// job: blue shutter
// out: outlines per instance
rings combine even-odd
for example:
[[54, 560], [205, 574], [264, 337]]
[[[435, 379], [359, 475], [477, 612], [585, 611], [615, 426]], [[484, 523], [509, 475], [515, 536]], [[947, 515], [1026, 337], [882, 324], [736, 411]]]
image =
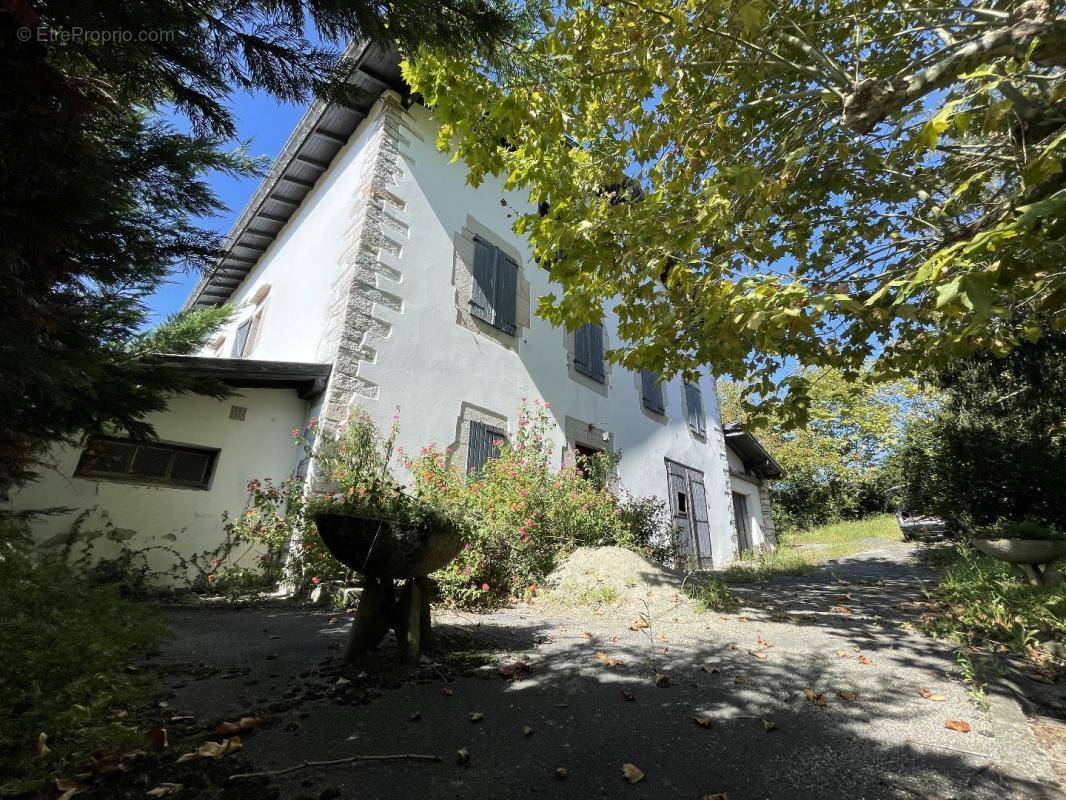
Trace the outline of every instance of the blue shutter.
[[665, 411], [663, 400], [663, 389], [658, 379], [658, 373], [647, 370], [641, 370], [642, 403], [645, 408], [655, 413], [663, 414]]
[[581, 325], [574, 333], [574, 367], [577, 372], [587, 375], [590, 373], [589, 360], [589, 353], [587, 331], [588, 325]]
[[517, 330], [516, 319], [518, 273], [519, 267], [514, 259], [497, 250], [496, 255], [496, 290], [494, 307], [495, 313], [495, 326], [509, 335], [515, 335]]
[[500, 455], [500, 450], [495, 441], [505, 439], [505, 434], [501, 431], [476, 421], [471, 421], [469, 425], [469, 434], [467, 464], [467, 474], [481, 472], [487, 461]]
[[686, 406], [686, 420], [690, 429], [698, 435], [704, 436], [706, 432], [705, 418], [700, 387], [696, 384], [686, 381], [684, 383]]
[[592, 322], [589, 326], [588, 338], [590, 377], [601, 383], [605, 382], [602, 324]]
[[496, 249], [480, 238], [475, 238], [474, 243], [475, 250], [473, 274], [473, 282], [469, 304], [472, 315], [491, 324], [495, 324], [494, 305], [496, 294]]

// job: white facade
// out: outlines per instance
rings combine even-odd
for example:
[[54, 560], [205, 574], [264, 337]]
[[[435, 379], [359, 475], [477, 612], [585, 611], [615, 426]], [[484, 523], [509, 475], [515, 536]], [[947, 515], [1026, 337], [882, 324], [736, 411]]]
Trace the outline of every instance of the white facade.
[[[385, 429], [398, 409], [401, 421], [399, 444], [411, 453], [431, 442], [449, 447], [462, 463], [469, 419], [487, 420], [513, 433], [521, 400], [548, 402], [559, 424], [556, 434], [557, 463], [566, 463], [576, 441], [622, 452], [618, 475], [622, 488], [636, 496], [655, 495], [667, 500], [666, 458], [703, 473], [714, 563], [727, 563], [736, 552], [730, 482], [713, 375], [706, 373], [700, 382], [707, 423], [706, 437], [697, 436], [686, 426], [680, 378], [664, 384], [666, 415], [650, 415], [642, 406], [638, 376], [616, 365], [607, 365], [606, 386], [598, 387], [573, 372], [566, 333], [533, 314], [537, 297], [552, 290], [547, 272], [532, 261], [527, 243], [510, 229], [514, 210], [528, 207], [524, 194], [506, 190], [491, 176], [477, 190], [466, 184], [466, 168], [435, 149], [436, 129], [429, 112], [419, 104], [404, 110], [396, 94], [386, 91], [231, 298], [239, 313], [231, 328], [204, 353], [230, 356], [236, 327], [262, 309], [246, 358], [335, 361], [333, 380], [321, 413], [336, 419], [347, 405], [360, 405]], [[520, 266], [518, 332], [514, 337], [470, 324], [468, 309], [470, 276], [461, 251], [473, 233], [514, 255]], [[608, 310], [603, 323], [608, 346], [618, 345], [616, 318]], [[361, 319], [352, 326], [353, 306]], [[349, 352], [337, 352], [343, 338]]]
[[[673, 506], [675, 520], [699, 520], [703, 566], [727, 564], [737, 552], [733, 491], [748, 492], [727, 452], [712, 374], [699, 379], [706, 431], [699, 436], [687, 422], [689, 396], [678, 377], [663, 385], [665, 414], [644, 407], [639, 375], [606, 363], [602, 385], [576, 370], [574, 334], [549, 325], [534, 313], [536, 298], [553, 290], [546, 271], [532, 261], [527, 243], [510, 229], [514, 210], [528, 207], [525, 197], [490, 177], [477, 190], [466, 184], [466, 168], [435, 149], [436, 129], [428, 110], [416, 104], [405, 108], [396, 92], [385, 90], [330, 156], [298, 150], [331, 110], [308, 113], [231, 236], [231, 243], [261, 236], [268, 243], [230, 252], [233, 261], [250, 267], [221, 269], [198, 287], [189, 304], [230, 301], [237, 311], [232, 323], [200, 355], [253, 362], [303, 362], [292, 366], [331, 365], [330, 385], [310, 404], [290, 389], [244, 389], [240, 400], [180, 397], [152, 420], [162, 441], [219, 449], [211, 484], [201, 490], [76, 477], [79, 451], [57, 449], [56, 468], [13, 498], [16, 509], [68, 506], [72, 512], [44, 518], [35, 526], [39, 540], [61, 541], [81, 513], [81, 529], [98, 532], [100, 557], [127, 544], [168, 548], [152, 552], [153, 568], [163, 569], [176, 552], [186, 556], [216, 549], [223, 537], [222, 515], [242, 512], [248, 480], [288, 477], [302, 456], [292, 444], [291, 431], [316, 415], [336, 422], [354, 405], [366, 409], [383, 430], [400, 413], [399, 445], [410, 453], [431, 442], [447, 448], [455, 464], [465, 466], [474, 421], [514, 433], [522, 401], [547, 403], [557, 422], [554, 459], [559, 466], [571, 462], [577, 445], [622, 453], [617, 475], [621, 489], [635, 496], [655, 495]], [[472, 317], [470, 306], [475, 240], [488, 243], [518, 265], [514, 336]], [[284, 217], [270, 204], [283, 169], [301, 159], [322, 169], [317, 179], [287, 178], [309, 188]], [[602, 322], [605, 350], [619, 345], [616, 317], [608, 309]], [[683, 482], [668, 483], [667, 463], [682, 467]], [[767, 540], [761, 515], [750, 522], [760, 544]], [[248, 408], [244, 422], [229, 418], [234, 402]], [[707, 515], [687, 507], [705, 493]], [[761, 514], [758, 484], [748, 508]], [[272, 220], [276, 226], [263, 237], [258, 219]], [[678, 499], [678, 485], [691, 496]]]

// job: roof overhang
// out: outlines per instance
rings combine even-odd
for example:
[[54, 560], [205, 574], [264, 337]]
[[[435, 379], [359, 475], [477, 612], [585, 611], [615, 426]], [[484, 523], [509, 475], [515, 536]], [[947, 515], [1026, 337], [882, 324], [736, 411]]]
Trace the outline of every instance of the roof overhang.
[[397, 53], [387, 46], [371, 43], [360, 43], [350, 46], [343, 59], [352, 66], [348, 81], [358, 90], [351, 106], [324, 99], [316, 100], [305, 113], [260, 185], [236, 221], [223, 245], [223, 255], [199, 281], [186, 300], [185, 308], [198, 308], [221, 305], [228, 301], [327, 170], [385, 90], [392, 89], [406, 95], [408, 91], [402, 77]]
[[738, 426], [725, 426], [724, 431], [726, 443], [745, 464], [746, 469], [756, 474], [760, 479], [775, 479], [783, 477], [784, 473], [782, 469], [756, 438]]
[[214, 379], [232, 388], [287, 388], [295, 390], [302, 399], [316, 396], [325, 390], [331, 371], [331, 364], [237, 359], [180, 355], [160, 355], [153, 358], [161, 365], [188, 371], [196, 376]]

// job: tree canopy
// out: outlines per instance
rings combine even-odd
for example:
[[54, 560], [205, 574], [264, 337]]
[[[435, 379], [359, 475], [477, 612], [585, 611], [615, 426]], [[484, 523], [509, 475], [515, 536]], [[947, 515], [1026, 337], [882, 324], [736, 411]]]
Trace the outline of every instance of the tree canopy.
[[[0, 499], [10, 483], [28, 478], [35, 459], [47, 444], [113, 425], [150, 436], [142, 415], [164, 407], [168, 393], [197, 389], [195, 383], [144, 358], [149, 348], [188, 349], [221, 317], [210, 312], [175, 321], [163, 333], [143, 338], [147, 298], [177, 270], [199, 270], [211, 265], [220, 252], [221, 237], [200, 222], [224, 210], [206, 178], [213, 171], [252, 175], [263, 165], [229, 140], [236, 128], [228, 102], [236, 91], [263, 91], [280, 101], [299, 101], [314, 93], [347, 99], [341, 50], [347, 41], [382, 40], [410, 50], [423, 45], [492, 59], [502, 42], [517, 30], [522, 20], [507, 0], [406, 0], [385, 5], [362, 0], [240, 0], [236, 2], [152, 0], [131, 4], [114, 0], [14, 0], [0, 11], [0, 250]], [[175, 110], [191, 122], [189, 133], [163, 122], [160, 113]], [[312, 25], [324, 44], [304, 33]]]
[[939, 0], [915, 6], [874, 0], [774, 3], [764, 0], [564, 0], [542, 14], [537, 35], [515, 44], [506, 70], [474, 56], [425, 51], [405, 66], [407, 77], [441, 121], [439, 144], [467, 163], [472, 184], [499, 173], [509, 187], [527, 189], [533, 211], [515, 209], [514, 229], [525, 234], [563, 292], [542, 298], [539, 313], [552, 322], [574, 326], [615, 308], [624, 345], [612, 356], [629, 366], [685, 372], [710, 362], [719, 373], [746, 378], [751, 391], [803, 419], [808, 405], [809, 375], [781, 367], [793, 363], [838, 369], [850, 380], [870, 363], [874, 380], [889, 380], [981, 351], [999, 355], [1066, 323], [1065, 176], [1061, 168], [1066, 139], [1066, 20], [1050, 0], [961, 4]]

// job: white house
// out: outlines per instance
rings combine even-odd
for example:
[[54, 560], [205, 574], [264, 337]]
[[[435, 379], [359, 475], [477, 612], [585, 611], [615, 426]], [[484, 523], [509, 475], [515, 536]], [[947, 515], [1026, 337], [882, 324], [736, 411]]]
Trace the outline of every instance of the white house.
[[[189, 296], [189, 307], [229, 302], [237, 309], [233, 322], [187, 368], [224, 370], [243, 396], [223, 402], [202, 398], [179, 399], [157, 419], [159, 462], [172, 448], [170, 467], [147, 471], [152, 453], [114, 448], [111, 470], [78, 470], [79, 452], [59, 456], [56, 471], [14, 498], [18, 507], [61, 505], [105, 515], [130, 536], [173, 534], [174, 549], [203, 549], [219, 538], [221, 511], [240, 512], [248, 479], [285, 476], [298, 466], [290, 431], [315, 415], [336, 422], [353, 406], [363, 407], [384, 429], [398, 408], [401, 420], [399, 444], [411, 452], [430, 441], [447, 446], [454, 463], [469, 470], [491, 455], [491, 439], [513, 432], [521, 399], [547, 401], [559, 425], [554, 436], [559, 465], [581, 452], [622, 451], [617, 480], [632, 495], [655, 495], [667, 501], [700, 564], [721, 566], [743, 549], [758, 548], [774, 541], [764, 480], [780, 472], [750, 436], [722, 430], [713, 374], [708, 371], [696, 384], [630, 372], [603, 360], [604, 351], [619, 344], [614, 315], [572, 333], [553, 327], [533, 313], [536, 297], [551, 290], [547, 272], [532, 261], [528, 244], [511, 230], [510, 210], [529, 207], [526, 197], [489, 178], [477, 190], [467, 185], [465, 167], [437, 151], [432, 113], [409, 98], [394, 56], [374, 45], [357, 53], [352, 80], [362, 89], [362, 105], [355, 109], [319, 101], [306, 113], [228, 237], [226, 255]], [[70, 514], [42, 522], [42, 537], [61, 534]]]

